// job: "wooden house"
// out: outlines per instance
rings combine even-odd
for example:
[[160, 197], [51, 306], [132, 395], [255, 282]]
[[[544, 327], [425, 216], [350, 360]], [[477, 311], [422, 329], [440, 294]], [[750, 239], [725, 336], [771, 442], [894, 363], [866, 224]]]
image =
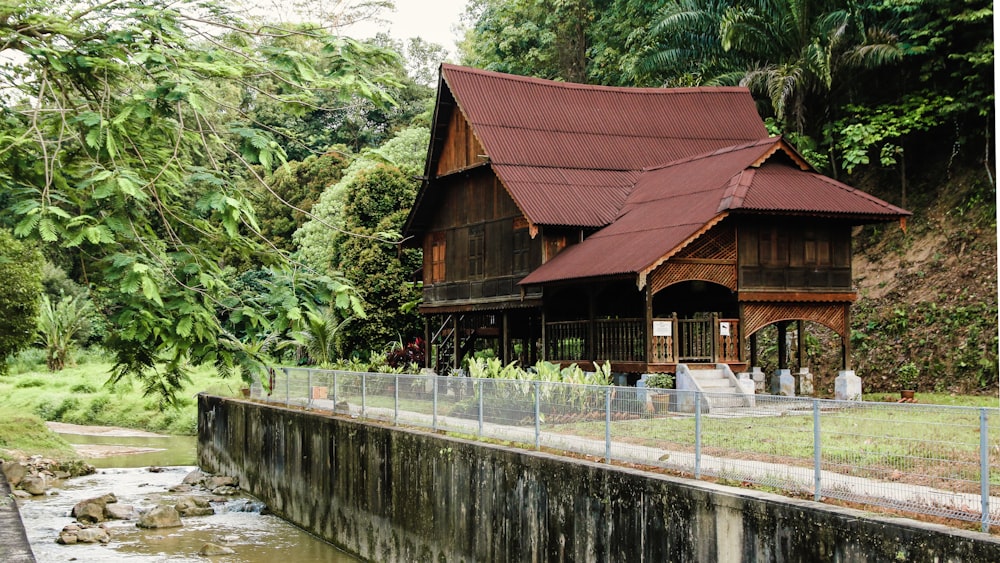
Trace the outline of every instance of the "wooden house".
[[849, 368], [849, 309], [856, 296], [851, 279], [851, 228], [859, 224], [904, 220], [910, 213], [814, 171], [781, 137], [769, 137], [748, 90], [741, 88], [642, 89], [571, 84], [442, 65], [423, 184], [405, 225], [405, 233], [424, 248], [423, 299], [429, 362], [440, 370], [458, 366], [464, 352], [490, 347], [505, 361], [579, 363], [611, 361], [616, 372], [672, 372], [678, 363], [727, 363], [739, 371], [755, 360], [754, 335], [766, 326], [806, 320], [823, 324], [842, 336], [844, 369]]

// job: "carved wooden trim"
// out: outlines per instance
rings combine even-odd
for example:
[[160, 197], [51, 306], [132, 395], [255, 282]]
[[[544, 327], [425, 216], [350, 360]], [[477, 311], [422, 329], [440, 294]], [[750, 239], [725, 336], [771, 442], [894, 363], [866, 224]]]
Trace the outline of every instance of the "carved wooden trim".
[[846, 303], [831, 303], [745, 302], [743, 305], [744, 337], [748, 337], [759, 330], [771, 324], [782, 321], [804, 320], [816, 322], [828, 327], [842, 337], [846, 337], [849, 333], [848, 321], [849, 323], [848, 310], [850, 305]]
[[705, 281], [722, 285], [733, 291], [737, 289], [737, 270], [735, 264], [694, 263], [690, 262], [668, 262], [656, 270], [651, 277], [650, 284], [654, 294], [671, 285], [685, 281], [698, 280]]

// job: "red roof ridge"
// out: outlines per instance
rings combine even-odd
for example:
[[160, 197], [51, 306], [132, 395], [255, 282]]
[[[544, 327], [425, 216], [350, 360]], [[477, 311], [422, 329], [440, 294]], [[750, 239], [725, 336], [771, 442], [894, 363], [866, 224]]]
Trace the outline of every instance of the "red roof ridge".
[[699, 160], [750, 148], [772, 144], [776, 144], [781, 142], [783, 138], [779, 137], [768, 137], [722, 148], [679, 159], [655, 166], [647, 167], [642, 169], [643, 172], [659, 170]]
[[688, 87], [645, 87], [611, 86], [570, 82], [519, 75], [481, 69], [446, 63], [441, 63], [442, 76], [446, 71], [488, 76], [498, 79], [511, 81], [532, 83], [541, 86], [579, 90], [589, 90], [615, 92], [629, 94], [683, 94], [749, 92], [748, 87], [734, 86], [710, 86]]

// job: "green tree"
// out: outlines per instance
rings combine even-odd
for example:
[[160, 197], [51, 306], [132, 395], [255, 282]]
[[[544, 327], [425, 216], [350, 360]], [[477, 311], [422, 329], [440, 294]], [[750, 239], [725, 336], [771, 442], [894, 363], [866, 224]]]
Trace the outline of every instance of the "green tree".
[[[384, 163], [399, 168], [407, 176], [417, 176], [422, 173], [429, 137], [429, 129], [422, 126], [414, 126], [403, 130], [376, 149], [370, 149], [357, 156], [345, 170], [341, 180], [323, 192], [312, 211], [312, 217], [294, 234], [299, 260], [317, 272], [331, 273], [339, 270], [340, 258], [340, 240], [336, 235], [345, 229], [342, 211], [346, 202], [348, 188], [361, 173]], [[405, 202], [406, 207], [413, 202]]]
[[418, 184], [395, 166], [379, 165], [362, 172], [346, 187], [346, 201], [343, 211], [345, 230], [337, 237], [340, 250], [339, 268], [347, 279], [363, 290], [367, 322], [348, 325], [344, 330], [343, 351], [362, 352], [381, 349], [387, 342], [399, 339], [409, 339], [418, 334], [420, 329], [419, 317], [413, 310], [406, 310], [405, 305], [419, 298], [419, 291], [412, 282], [412, 275], [421, 265], [421, 252], [416, 249], [400, 249], [396, 244], [374, 241], [370, 238], [400, 232], [416, 193]]
[[877, 22], [877, 12], [863, 2], [836, 2], [829, 0], [756, 0], [748, 2], [705, 0], [685, 0], [665, 7], [653, 29], [661, 45], [641, 60], [637, 70], [648, 74], [659, 67], [667, 84], [687, 75], [696, 83], [720, 84], [737, 82], [748, 87], [769, 104], [773, 114], [787, 131], [816, 135], [835, 109], [847, 100], [864, 71], [881, 67], [899, 61], [902, 55], [894, 34]]
[[6, 358], [29, 346], [33, 340], [35, 321], [42, 292], [41, 272], [44, 263], [41, 252], [35, 247], [17, 240], [7, 229], [0, 229], [0, 280], [4, 280], [0, 285], [0, 375], [6, 374], [7, 370]]
[[[232, 105], [223, 85], [270, 99], [295, 113], [314, 104], [318, 92], [336, 91], [347, 97], [357, 94], [388, 102], [379, 73], [367, 73], [393, 59], [391, 53], [314, 29], [253, 29], [221, 6], [201, 1], [117, 0], [94, 2], [28, 0], [0, 5], [0, 26], [6, 51], [0, 70], [0, 92], [6, 97], [0, 121], [0, 185], [7, 198], [2, 221], [16, 223], [15, 234], [76, 255], [81, 270], [112, 326], [105, 344], [117, 356], [112, 381], [134, 377], [169, 405], [185, 380], [187, 364], [211, 362], [225, 369], [235, 361], [231, 350], [220, 345], [218, 311], [233, 293], [223, 280], [223, 252], [263, 256], [256, 219], [244, 184], [232, 179], [244, 174], [262, 183], [256, 164], [266, 173], [285, 158], [280, 145], [269, 132], [257, 126], [240, 107]], [[318, 48], [303, 52], [265, 38], [305, 32]], [[278, 92], [258, 88], [269, 79], [284, 85]]]

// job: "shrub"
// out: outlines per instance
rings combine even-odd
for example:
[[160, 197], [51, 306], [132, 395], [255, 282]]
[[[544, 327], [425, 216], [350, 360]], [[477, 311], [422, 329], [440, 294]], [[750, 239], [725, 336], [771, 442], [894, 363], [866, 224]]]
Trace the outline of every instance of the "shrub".
[[44, 262], [41, 253], [37, 248], [24, 244], [16, 239], [8, 230], [0, 229], [0, 280], [4, 280], [0, 284], [0, 361], [0, 375], [6, 374], [8, 369], [6, 358], [28, 347], [34, 338], [34, 323], [38, 309], [39, 298], [42, 292], [41, 273]]

